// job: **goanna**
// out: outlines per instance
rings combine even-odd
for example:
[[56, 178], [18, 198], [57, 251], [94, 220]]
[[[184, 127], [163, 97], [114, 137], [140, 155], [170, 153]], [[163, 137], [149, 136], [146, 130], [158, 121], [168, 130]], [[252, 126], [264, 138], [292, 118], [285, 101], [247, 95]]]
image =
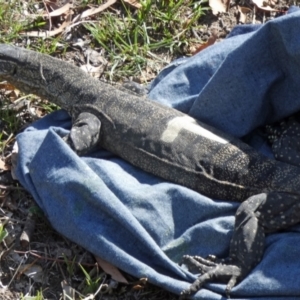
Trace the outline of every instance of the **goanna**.
[[229, 259], [218, 261], [212, 256], [207, 259], [199, 257], [185, 256], [184, 261], [197, 266], [203, 274], [193, 283], [189, 289], [182, 292], [183, 296], [196, 292], [205, 282], [223, 280], [229, 282], [225, 292], [229, 293], [232, 287], [246, 276], [262, 258], [264, 247], [264, 234], [294, 225], [300, 221], [300, 195], [298, 191], [300, 184], [300, 169], [294, 166], [268, 159], [237, 139], [202, 123], [174, 109], [115, 88], [90, 77], [75, 66], [52, 57], [12, 46], [1, 44], [0, 49], [0, 79], [8, 81], [24, 92], [33, 93], [46, 98], [66, 110], [72, 118], [72, 129], [64, 139], [79, 155], [83, 155], [95, 147], [100, 146], [110, 151], [139, 168], [170, 181], [183, 185], [212, 198], [227, 200], [244, 201], [237, 211], [235, 228], [230, 247]]

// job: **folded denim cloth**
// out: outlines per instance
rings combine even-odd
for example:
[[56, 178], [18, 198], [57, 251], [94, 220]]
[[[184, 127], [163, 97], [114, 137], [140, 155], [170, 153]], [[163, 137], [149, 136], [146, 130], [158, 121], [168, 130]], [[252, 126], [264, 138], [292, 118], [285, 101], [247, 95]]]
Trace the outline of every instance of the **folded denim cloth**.
[[[35, 123], [24, 132], [18, 135], [19, 157], [16, 172], [19, 181], [32, 195], [56, 230], [93, 253], [136, 277], [147, 277], [151, 283], [178, 294], [197, 277], [178, 265], [183, 254], [206, 256], [212, 254], [222, 257], [227, 256], [234, 223], [234, 215], [239, 203], [222, 201], [222, 199], [211, 199], [182, 186], [170, 183], [138, 169], [110, 153], [102, 149], [84, 157], [79, 157], [60, 139], [70, 130], [71, 120], [65, 111], [58, 111]], [[242, 137], [261, 125], [275, 121], [300, 110], [300, 11], [296, 11], [260, 26], [240, 26], [233, 30], [229, 38], [206, 49], [193, 57], [175, 61], [161, 72], [151, 85], [149, 97], [154, 100], [173, 107], [235, 136]], [[264, 258], [251, 274], [232, 290], [231, 297], [235, 299], [300, 299], [300, 261], [299, 257], [300, 241], [300, 226], [295, 226], [288, 231], [267, 235]], [[194, 299], [221, 299], [224, 295], [225, 284], [206, 284], [196, 295]], [[253, 145], [265, 153], [270, 154], [270, 149], [257, 138], [252, 138]]]

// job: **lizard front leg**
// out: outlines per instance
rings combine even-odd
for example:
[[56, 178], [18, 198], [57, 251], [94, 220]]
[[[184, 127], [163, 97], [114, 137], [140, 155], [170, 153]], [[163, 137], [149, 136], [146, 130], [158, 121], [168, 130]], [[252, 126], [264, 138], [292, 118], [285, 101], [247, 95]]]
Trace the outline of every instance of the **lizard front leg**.
[[235, 227], [232, 239], [230, 245], [229, 257], [225, 259], [217, 259], [211, 255], [207, 259], [197, 256], [184, 256], [184, 263], [187, 264], [191, 271], [197, 269], [201, 274], [189, 289], [182, 291], [181, 295], [184, 297], [195, 293], [206, 283], [212, 281], [227, 281], [226, 294], [228, 297], [235, 284], [245, 278], [250, 272], [262, 259], [264, 248], [265, 233], [276, 231], [297, 224], [300, 220], [300, 195], [287, 193], [270, 192], [256, 195], [249, 198], [241, 204], [236, 213]]
[[82, 112], [84, 113], [79, 114], [77, 118], [74, 121], [71, 129], [69, 134], [64, 137], [64, 141], [79, 155], [83, 155], [89, 152], [99, 144], [101, 123], [99, 119], [93, 114], [86, 112]]

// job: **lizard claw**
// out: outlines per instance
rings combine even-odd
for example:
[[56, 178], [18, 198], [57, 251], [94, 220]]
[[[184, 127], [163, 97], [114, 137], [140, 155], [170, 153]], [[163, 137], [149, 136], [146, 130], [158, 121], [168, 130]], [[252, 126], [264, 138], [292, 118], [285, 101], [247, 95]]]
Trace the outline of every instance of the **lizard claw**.
[[213, 280], [227, 281], [226, 292], [227, 297], [229, 297], [232, 288], [235, 286], [236, 282], [242, 279], [243, 269], [237, 264], [235, 264], [228, 260], [228, 263], [223, 263], [227, 260], [220, 260], [217, 262], [215, 262], [216, 258], [213, 256], [209, 256], [207, 260], [199, 256], [193, 256], [185, 255], [183, 258], [183, 263], [187, 265], [190, 271], [195, 271], [195, 267], [201, 274], [189, 288], [181, 292], [181, 297], [185, 297], [196, 293], [204, 284]]

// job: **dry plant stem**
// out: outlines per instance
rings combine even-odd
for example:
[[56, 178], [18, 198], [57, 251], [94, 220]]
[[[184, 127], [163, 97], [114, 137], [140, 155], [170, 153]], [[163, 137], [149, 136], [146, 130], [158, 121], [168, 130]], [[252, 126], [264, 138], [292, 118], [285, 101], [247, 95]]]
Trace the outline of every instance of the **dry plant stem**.
[[252, 24], [255, 24], [256, 20], [256, 7], [254, 4], [253, 11], [253, 17]]
[[[66, 260], [53, 258], [39, 255], [35, 253], [32, 251], [24, 251], [14, 250], [14, 252], [20, 254], [25, 254], [23, 255], [29, 254], [40, 259], [44, 260], [57, 262], [62, 263], [66, 263], [66, 262], [70, 263], [74, 263], [73, 261]], [[81, 265], [85, 266], [94, 267], [95, 265], [96, 264], [84, 263], [80, 263]], [[74, 262], [77, 264], [79, 265], [79, 263]]]
[[62, 275], [63, 279], [63, 280], [67, 282], [67, 279], [64, 272], [63, 271], [62, 267], [61, 266], [59, 262], [58, 264], [57, 264]]
[[26, 222], [27, 221], [23, 221], [13, 218], [10, 217], [6, 215], [0, 207], [1, 211], [0, 209], [0, 215], [4, 216], [2, 217], [0, 217], [0, 220], [4, 219], [5, 221], [3, 222], [6, 222], [2, 225], [4, 225], [9, 221], [15, 222], [21, 224], [25, 224]]
[[7, 289], [13, 281], [16, 276], [18, 273], [18, 271], [23, 263], [23, 262], [25, 259], [23, 256], [19, 264], [17, 269], [16, 270], [9, 283], [7, 286]]
[[96, 8], [92, 8], [83, 12], [80, 17], [82, 19], [98, 13], [104, 10], [116, 2], [116, 0], [109, 0], [109, 1]]
[[[0, 198], [6, 198], [8, 196], [9, 192], [8, 191], [3, 194], [0, 194]], [[2, 207], [5, 201], [3, 203], [2, 201], [1, 207]]]
[[13, 202], [10, 196], [10, 192], [8, 191], [6, 192], [4, 197], [0, 197], [0, 198], [4, 198], [4, 199], [1, 204], [1, 207], [5, 207], [4, 206], [10, 210], [11, 211], [16, 211], [17, 209], [17, 207]]
[[9, 145], [10, 142], [16, 139], [15, 138], [15, 137], [13, 133], [11, 133], [4, 143], [4, 145], [2, 151], [2, 157], [4, 157], [4, 151], [7, 145]]
[[49, 22], [49, 33], [52, 29], [52, 19], [51, 19], [47, 5], [45, 1], [43, 1], [44, 6], [48, 16]]
[[9, 186], [0, 185], [0, 189], [9, 190], [25, 190], [23, 187]]
[[5, 244], [6, 250], [1, 251], [0, 254], [0, 261], [4, 259], [12, 250], [15, 246], [15, 243], [14, 243], [8, 248]]
[[96, 296], [101, 290], [106, 279], [106, 275], [104, 275], [102, 282], [97, 290], [94, 295], [95, 298]]

